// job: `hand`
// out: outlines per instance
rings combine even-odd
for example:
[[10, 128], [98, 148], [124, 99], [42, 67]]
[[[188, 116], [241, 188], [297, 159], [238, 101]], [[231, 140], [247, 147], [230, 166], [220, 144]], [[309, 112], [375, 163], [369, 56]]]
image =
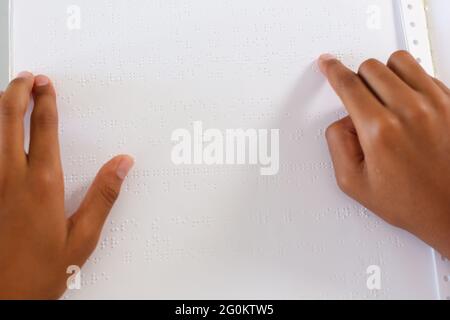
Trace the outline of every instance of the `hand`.
[[450, 257], [450, 91], [444, 84], [429, 76], [409, 53], [401, 51], [393, 54], [386, 65], [373, 59], [362, 64], [357, 74], [347, 68], [331, 55], [323, 55], [319, 60], [319, 66], [342, 101], [350, 116], [339, 121], [330, 126], [327, 131], [327, 138], [339, 186], [347, 194], [390, 223], [414, 234], [438, 250], [445, 256]]
[[[104, 222], [119, 193], [121, 185], [134, 162], [129, 156], [119, 156], [111, 160], [101, 169], [77, 212], [69, 220], [64, 217], [64, 183], [59, 151], [57, 110], [54, 87], [46, 76], [35, 76], [26, 72], [19, 75], [0, 96], [0, 298], [13, 299], [51, 299], [60, 297], [66, 289], [67, 267], [73, 265], [82, 266], [96, 247]], [[24, 153], [24, 117], [31, 95], [34, 99], [34, 107], [31, 118], [29, 154]]]

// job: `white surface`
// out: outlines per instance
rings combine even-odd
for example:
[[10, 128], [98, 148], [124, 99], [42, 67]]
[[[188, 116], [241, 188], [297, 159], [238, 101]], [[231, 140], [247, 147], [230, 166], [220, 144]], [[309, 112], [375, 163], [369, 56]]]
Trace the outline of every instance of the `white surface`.
[[[69, 298], [417, 298], [436, 298], [430, 249], [410, 235], [390, 227], [345, 197], [336, 188], [323, 133], [328, 124], [342, 114], [342, 107], [315, 68], [314, 59], [322, 52], [331, 51], [340, 55], [346, 63], [355, 66], [368, 57], [386, 59], [391, 52], [400, 48], [392, 4], [389, 0], [289, 1], [264, 0], [230, 1], [193, 0], [187, 1], [88, 1], [14, 0], [14, 71], [29, 70], [50, 75], [56, 81], [62, 122], [61, 136], [69, 205], [72, 210], [99, 166], [113, 154], [127, 152], [136, 155], [137, 166], [107, 224], [99, 248], [83, 271], [83, 290], [67, 293]], [[236, 167], [175, 167], [170, 163], [171, 133], [176, 128], [189, 128], [193, 120], [202, 120], [208, 128], [280, 128], [282, 166], [278, 177], [260, 177], [258, 168]], [[376, 264], [382, 267], [383, 289], [377, 293], [366, 289], [366, 267]], [[73, 3], [82, 7], [82, 30], [70, 31], [66, 28], [66, 8]], [[383, 27], [378, 31], [366, 29], [367, 8], [374, 3], [382, 7]]]
[[433, 54], [435, 58], [435, 64], [438, 77], [450, 85], [450, 23], [448, 15], [450, 11], [450, 1], [446, 0], [431, 0], [429, 3], [429, 24]]
[[[432, 49], [434, 58], [434, 63], [437, 76], [448, 85], [450, 85], [450, 24], [448, 18], [448, 14], [450, 11], [450, 1], [446, 0], [433, 0], [429, 2], [429, 8], [428, 12], [429, 18], [429, 25]], [[450, 262], [446, 259], [440, 256], [437, 258], [438, 283], [442, 299], [450, 300]]]

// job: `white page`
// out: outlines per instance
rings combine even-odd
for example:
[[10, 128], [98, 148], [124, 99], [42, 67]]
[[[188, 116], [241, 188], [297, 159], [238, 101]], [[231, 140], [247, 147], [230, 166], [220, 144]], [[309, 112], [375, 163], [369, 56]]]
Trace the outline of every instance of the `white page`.
[[436, 68], [436, 73], [438, 77], [448, 84], [450, 84], [450, 60], [448, 56], [450, 52], [450, 45], [449, 41], [445, 41], [450, 35], [450, 26], [448, 23], [447, 15], [445, 13], [450, 10], [450, 2], [443, 0], [434, 0], [428, 1], [429, 5], [429, 21], [430, 33], [433, 51], [434, 61]]
[[[445, 0], [433, 0], [427, 2], [429, 8], [428, 15], [431, 43], [435, 69], [437, 77], [448, 85], [450, 85], [450, 59], [447, 58], [450, 56], [450, 43], [445, 40], [450, 38], [450, 26], [448, 23], [447, 13], [450, 9], [450, 2]], [[450, 300], [450, 261], [437, 253], [436, 268], [441, 299]]]
[[[344, 114], [342, 106], [315, 67], [315, 59], [322, 52], [334, 52], [353, 68], [369, 56], [385, 60], [391, 52], [401, 47], [394, 2], [389, 0], [339, 1], [213, 0], [122, 0], [58, 0], [13, 0], [12, 27], [12, 73], [24, 70], [47, 74], [55, 81], [61, 118], [61, 138], [69, 213], [75, 210], [97, 169], [112, 156], [121, 152], [135, 155], [137, 165], [107, 223], [98, 249], [83, 269], [82, 290], [67, 292], [67, 298], [340, 298], [436, 298], [431, 249], [409, 234], [389, 226], [342, 194], [336, 186], [323, 132], [327, 125]], [[192, 121], [203, 121], [205, 128], [231, 129], [236, 128], [280, 129], [281, 167], [278, 175], [262, 177], [258, 166], [175, 166], [171, 161], [171, 133], [178, 128], [192, 129]], [[366, 269], [372, 265], [380, 266], [382, 273], [382, 290], [368, 291]], [[81, 30], [69, 30], [67, 9], [71, 4], [81, 8]], [[378, 7], [380, 15], [379, 30], [370, 17]]]

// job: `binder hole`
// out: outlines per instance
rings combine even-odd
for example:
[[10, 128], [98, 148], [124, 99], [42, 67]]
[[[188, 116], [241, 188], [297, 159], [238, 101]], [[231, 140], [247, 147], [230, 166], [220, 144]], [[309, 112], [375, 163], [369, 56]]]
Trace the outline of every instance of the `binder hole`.
[[450, 276], [446, 275], [448, 276], [444, 276], [444, 280], [445, 282], [449, 282], [450, 280]]
[[413, 5], [412, 4], [408, 4], [407, 8], [410, 10], [414, 9], [413, 8]]
[[416, 23], [415, 22], [411, 22], [410, 25], [411, 27], [415, 28], [416, 27]]
[[422, 59], [419, 57], [416, 59], [419, 64], [422, 63]]
[[417, 46], [418, 44], [419, 46], [419, 41], [418, 40], [414, 40], [413, 43], [413, 44]]

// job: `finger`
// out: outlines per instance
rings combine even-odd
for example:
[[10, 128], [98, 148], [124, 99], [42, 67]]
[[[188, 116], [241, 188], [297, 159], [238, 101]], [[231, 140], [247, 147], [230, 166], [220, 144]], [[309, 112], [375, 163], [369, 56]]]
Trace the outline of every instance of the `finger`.
[[409, 52], [405, 51], [396, 51], [389, 59], [387, 65], [391, 70], [395, 73], [408, 85], [415, 90], [421, 93], [426, 94], [436, 94], [440, 89], [432, 79], [417, 61]]
[[408, 105], [417, 93], [413, 90], [389, 68], [381, 62], [374, 59], [371, 59], [364, 62], [360, 67], [358, 73], [383, 104], [390, 109], [397, 113], [402, 113], [407, 105]]
[[59, 144], [58, 137], [58, 116], [56, 102], [56, 96], [54, 88], [49, 79], [45, 76], [40, 75], [36, 76], [33, 90], [34, 106], [31, 117], [30, 130], [30, 139], [29, 160], [30, 166], [46, 166], [53, 169], [61, 169]]
[[102, 167], [89, 190], [79, 209], [69, 221], [70, 230], [69, 231], [69, 243], [71, 254], [81, 260], [87, 259], [95, 248], [107, 217], [118, 197], [124, 180], [134, 164], [134, 160], [128, 156], [118, 156], [110, 161]]
[[434, 82], [435, 82], [437, 86], [447, 94], [450, 95], [450, 90], [443, 82], [436, 78], [432, 78]]
[[29, 104], [32, 89], [34, 81], [34, 76], [28, 72], [21, 72], [9, 85], [3, 94], [0, 101], [0, 153], [3, 159], [8, 159], [9, 164], [21, 164], [26, 162], [26, 158], [24, 146], [24, 117]]
[[342, 101], [350, 115], [360, 138], [364, 140], [364, 130], [368, 123], [383, 117], [387, 111], [364, 83], [360, 77], [346, 67], [333, 56], [326, 54], [319, 57], [319, 66], [321, 70], [328, 79], [331, 85]]
[[350, 117], [347, 117], [334, 123], [327, 129], [326, 136], [335, 171], [336, 178], [339, 186], [344, 192], [351, 196], [356, 197], [357, 190], [361, 189], [363, 173], [364, 154], [362, 149], [353, 123]]

